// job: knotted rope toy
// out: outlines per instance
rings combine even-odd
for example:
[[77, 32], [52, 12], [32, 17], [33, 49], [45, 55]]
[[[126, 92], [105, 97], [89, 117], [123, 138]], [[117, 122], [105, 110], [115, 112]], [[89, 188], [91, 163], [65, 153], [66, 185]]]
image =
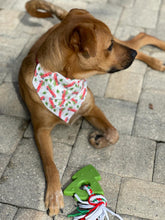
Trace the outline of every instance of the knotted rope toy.
[[[64, 190], [64, 195], [70, 196], [74, 196], [74, 198], [78, 201], [78, 205], [77, 209], [78, 213], [73, 214], [69, 214], [68, 217], [73, 217], [73, 220], [102, 220], [106, 219], [109, 220], [108, 213], [109, 213], [114, 216], [121, 220], [123, 220], [120, 216], [112, 211], [108, 208], [107, 207], [107, 201], [105, 197], [103, 196], [104, 194], [103, 190], [102, 190], [100, 185], [98, 182], [101, 178], [100, 174], [98, 172], [92, 165], [88, 165], [77, 172], [72, 177], [73, 182]], [[79, 188], [81, 187], [82, 189]]]

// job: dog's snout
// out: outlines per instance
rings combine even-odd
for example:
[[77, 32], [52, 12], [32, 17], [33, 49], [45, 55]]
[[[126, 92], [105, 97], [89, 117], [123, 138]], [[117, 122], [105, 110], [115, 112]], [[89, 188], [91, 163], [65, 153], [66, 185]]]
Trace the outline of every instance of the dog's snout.
[[137, 53], [137, 51], [133, 49], [132, 50], [131, 55], [133, 59], [136, 57]]

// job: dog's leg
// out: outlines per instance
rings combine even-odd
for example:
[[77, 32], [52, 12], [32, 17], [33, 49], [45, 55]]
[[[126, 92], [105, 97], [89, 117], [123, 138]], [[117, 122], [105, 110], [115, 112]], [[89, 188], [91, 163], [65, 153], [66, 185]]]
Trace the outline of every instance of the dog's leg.
[[32, 117], [32, 120], [35, 137], [36, 142], [42, 161], [46, 180], [47, 184], [47, 187], [45, 199], [45, 205], [49, 210], [49, 216], [53, 216], [58, 214], [60, 209], [63, 209], [64, 206], [63, 197], [60, 180], [59, 173], [54, 163], [53, 156], [53, 149], [52, 142], [50, 134], [52, 129], [55, 125], [48, 117], [46, 121], [43, 121], [42, 117], [41, 116], [40, 120], [35, 119], [38, 117]]
[[89, 141], [93, 147], [94, 146], [96, 148], [102, 148], [107, 146], [111, 144], [115, 144], [118, 141], [119, 137], [117, 130], [116, 130], [106, 118], [102, 111], [95, 105], [94, 105], [92, 109], [88, 113], [84, 115], [85, 119], [86, 119], [96, 128], [101, 131], [96, 131], [89, 135]]
[[165, 42], [161, 40], [160, 40], [157, 38], [149, 35], [145, 33], [139, 33], [139, 34], [131, 39], [132, 40], [123, 41], [116, 39], [115, 40], [120, 43], [132, 48], [136, 50], [140, 49], [141, 48], [146, 45], [152, 45], [157, 47], [163, 50], [165, 50]]
[[138, 59], [144, 62], [152, 68], [156, 70], [163, 71], [165, 70], [165, 66], [163, 62], [156, 58], [148, 56], [143, 53], [138, 51], [141, 48], [146, 45], [152, 45], [157, 47], [163, 50], [165, 50], [165, 42], [156, 38], [145, 33], [139, 33], [139, 34], [130, 40], [124, 41], [123, 41], [116, 39], [115, 40], [119, 43], [134, 49], [137, 50], [137, 54], [136, 59]]
[[162, 63], [164, 62], [158, 59], [147, 55], [143, 53], [138, 51], [137, 58], [137, 59], [142, 61], [144, 62], [153, 69], [160, 71], [163, 71], [161, 72], [165, 71], [165, 63]]

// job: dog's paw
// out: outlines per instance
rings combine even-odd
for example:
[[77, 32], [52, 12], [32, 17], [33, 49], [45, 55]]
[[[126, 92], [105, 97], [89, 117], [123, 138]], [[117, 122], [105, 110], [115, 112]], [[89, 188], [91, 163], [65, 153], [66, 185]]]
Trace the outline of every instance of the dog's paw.
[[103, 134], [98, 131], [96, 131], [90, 134], [89, 136], [89, 140], [90, 144], [96, 148], [103, 148], [108, 146], [112, 144], [114, 144], [118, 141], [119, 137], [117, 130], [114, 130], [114, 131], [109, 134], [110, 133], [106, 134]]
[[161, 64], [162, 68], [161, 66], [162, 71], [161, 69], [162, 72], [165, 71], [165, 63], [162, 62], [162, 66]]
[[157, 65], [158, 65], [158, 70], [162, 72], [165, 71], [165, 63], [164, 63], [161, 61], [159, 61]]
[[106, 139], [104, 136], [104, 135], [97, 131], [94, 132], [89, 135], [89, 140], [90, 144], [96, 148], [102, 148], [107, 146], [111, 144]]
[[48, 210], [48, 212], [49, 216], [54, 217], [52, 216], [58, 215], [60, 211], [63, 212], [64, 205], [63, 194], [61, 189], [59, 190], [58, 190], [48, 187], [47, 190], [45, 200], [45, 206]]
[[152, 66], [153, 64], [152, 68], [154, 69], [162, 72], [165, 71], [165, 62], [164, 64], [161, 60], [154, 58], [153, 59]]

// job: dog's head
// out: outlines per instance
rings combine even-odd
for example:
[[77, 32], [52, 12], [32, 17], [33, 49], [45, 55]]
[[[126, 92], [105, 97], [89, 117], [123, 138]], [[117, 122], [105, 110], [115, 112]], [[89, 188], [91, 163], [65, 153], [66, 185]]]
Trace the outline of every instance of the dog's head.
[[[62, 39], [61, 44], [64, 50], [64, 56], [66, 56], [65, 63], [65, 71], [67, 71], [69, 77], [74, 78], [86, 78], [92, 75], [97, 74], [108, 73], [112, 73], [128, 68], [132, 63], [136, 55], [136, 51], [132, 49], [120, 44], [115, 41], [108, 27], [102, 22], [94, 18], [91, 14], [84, 10], [72, 9], [70, 12], [62, 22], [59, 28], [63, 36]], [[77, 75], [76, 73], [82, 73]]]

